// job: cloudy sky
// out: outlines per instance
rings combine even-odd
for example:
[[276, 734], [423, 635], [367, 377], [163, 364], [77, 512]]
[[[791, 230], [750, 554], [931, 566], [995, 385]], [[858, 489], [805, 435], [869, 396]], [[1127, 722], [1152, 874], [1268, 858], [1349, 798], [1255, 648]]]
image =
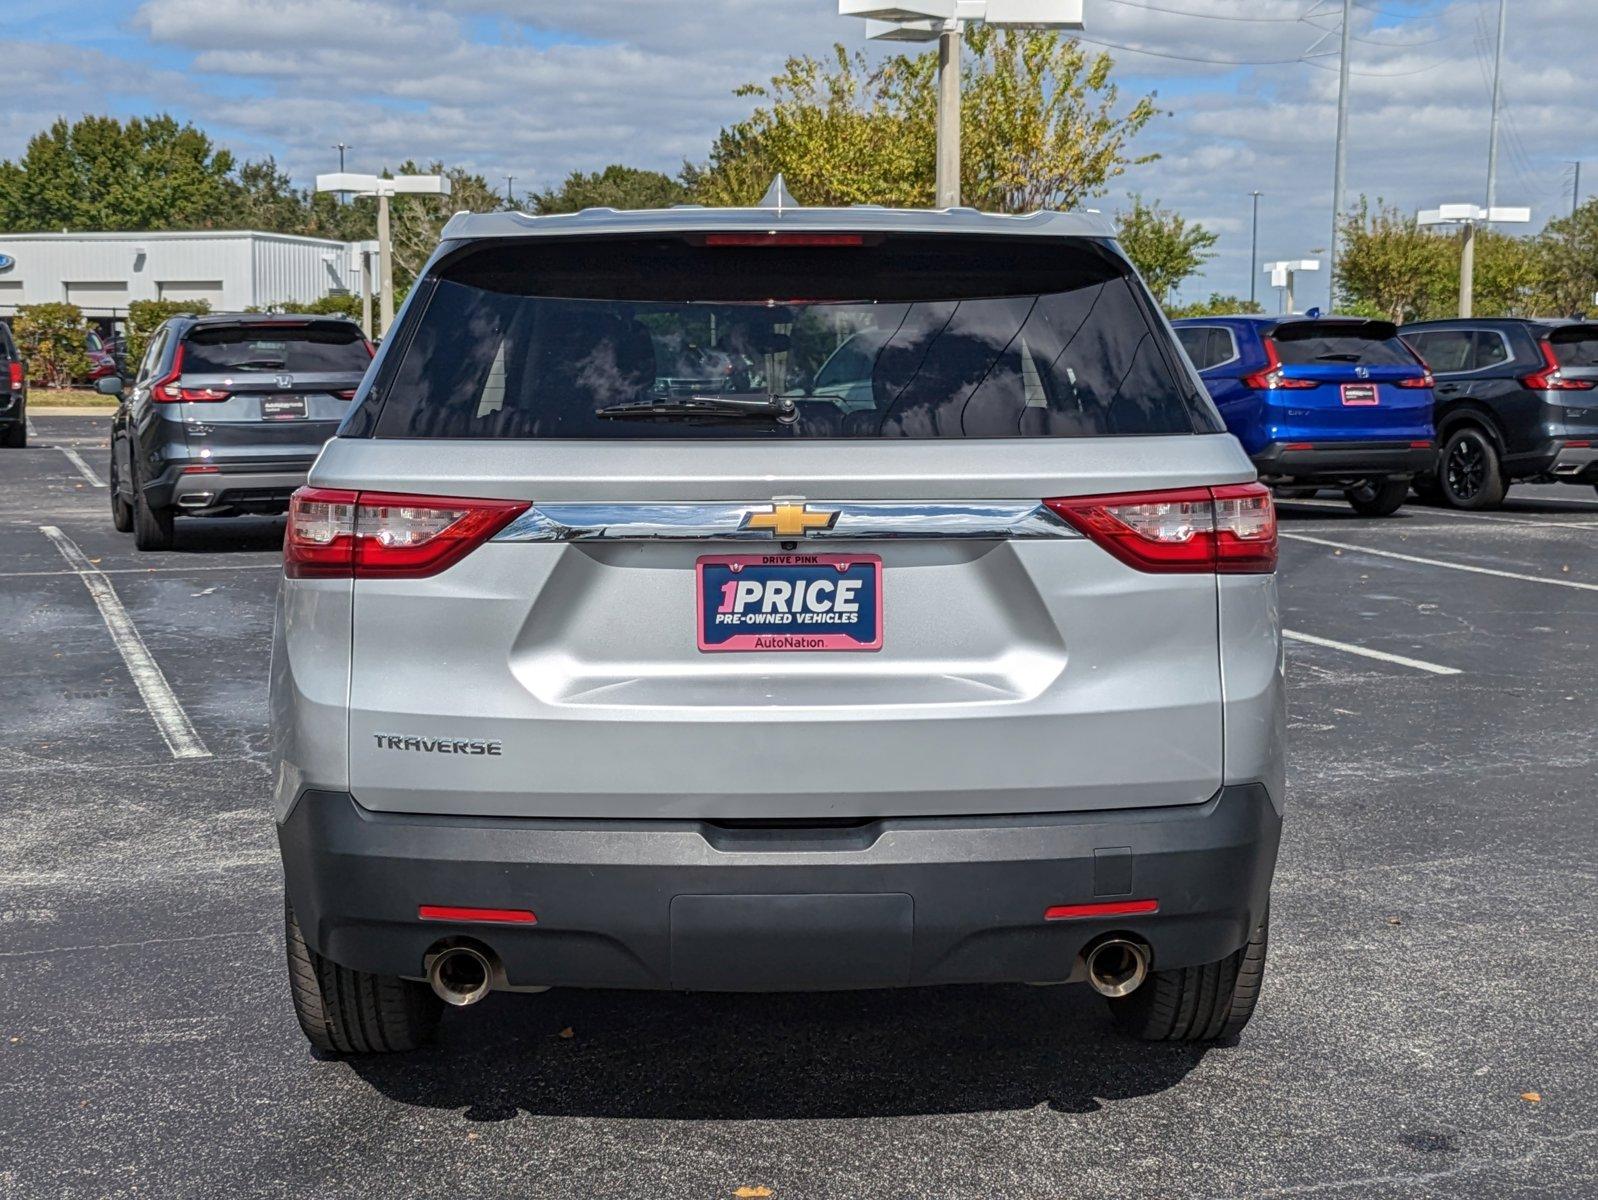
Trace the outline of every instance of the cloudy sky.
[[[717, 128], [747, 112], [734, 87], [770, 76], [787, 54], [863, 42], [861, 23], [836, 17], [833, 0], [142, 0], [4, 0], [7, 51], [0, 75], [0, 156], [13, 156], [53, 118], [102, 111], [124, 116], [164, 110], [195, 121], [244, 157], [272, 153], [302, 182], [337, 165], [336, 142], [350, 143], [350, 169], [371, 171], [410, 157], [460, 163], [498, 181], [513, 174], [517, 193], [615, 160], [674, 171], [684, 158], [702, 159]], [[1187, 292], [1249, 291], [1249, 191], [1261, 190], [1260, 260], [1322, 254], [1329, 236], [1339, 0], [1088, 0], [1084, 39], [1111, 50], [1125, 93], [1153, 91], [1167, 111], [1143, 136], [1138, 149], [1160, 151], [1161, 161], [1131, 171], [1097, 206], [1113, 210], [1134, 189], [1199, 220], [1222, 235], [1220, 254]], [[1355, 0], [1348, 194], [1380, 196], [1406, 207], [1482, 199], [1485, 192], [1489, 83], [1497, 0]], [[1514, 0], [1506, 45], [1498, 203], [1532, 205], [1536, 225], [1570, 206], [1573, 160], [1586, 160], [1583, 194], [1598, 193], [1597, 0]]]

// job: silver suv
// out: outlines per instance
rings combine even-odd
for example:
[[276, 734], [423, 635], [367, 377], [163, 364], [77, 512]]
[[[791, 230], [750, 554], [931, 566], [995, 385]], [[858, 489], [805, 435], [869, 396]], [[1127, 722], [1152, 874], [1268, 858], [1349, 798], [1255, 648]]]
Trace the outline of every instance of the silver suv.
[[406, 1050], [428, 1036], [444, 1005], [553, 986], [758, 991], [1007, 982], [1088, 982], [1136, 1037], [1181, 1040], [1229, 1037], [1250, 1018], [1260, 982], [1282, 806], [1284, 714], [1273, 505], [1099, 216], [798, 208], [776, 198], [763, 208], [456, 216], [368, 373], [349, 416], [291, 504], [272, 668], [276, 809], [286, 874], [288, 953], [294, 1000], [305, 1034], [325, 1052]]

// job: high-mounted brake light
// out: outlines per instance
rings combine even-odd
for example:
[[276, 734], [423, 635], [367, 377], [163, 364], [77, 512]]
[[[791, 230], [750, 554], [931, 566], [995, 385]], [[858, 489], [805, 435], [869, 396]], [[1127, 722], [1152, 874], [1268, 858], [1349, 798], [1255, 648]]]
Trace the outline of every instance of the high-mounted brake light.
[[1245, 387], [1263, 390], [1294, 389], [1309, 389], [1319, 386], [1316, 381], [1286, 378], [1282, 368], [1282, 363], [1273, 338], [1267, 336], [1261, 339], [1266, 354], [1267, 364], [1263, 370], [1244, 376], [1241, 381]]
[[528, 508], [530, 502], [418, 496], [302, 487], [291, 499], [284, 548], [285, 574], [289, 577], [413, 578], [434, 575], [454, 564]]
[[706, 234], [705, 241], [706, 246], [794, 246], [827, 247], [862, 246], [864, 242], [864, 235], [851, 233], [799, 232], [779, 233], [772, 232], [735, 232]]
[[1545, 341], [1538, 341], [1545, 369], [1524, 377], [1521, 382], [1528, 390], [1554, 391], [1590, 390], [1598, 385], [1598, 381], [1587, 379], [1573, 379], [1565, 377], [1549, 343]]
[[1138, 570], [1156, 573], [1269, 573], [1275, 570], [1277, 558], [1277, 525], [1271, 493], [1263, 484], [1248, 484], [1093, 497], [1073, 497], [1044, 500], [1048, 507], [1116, 557]]

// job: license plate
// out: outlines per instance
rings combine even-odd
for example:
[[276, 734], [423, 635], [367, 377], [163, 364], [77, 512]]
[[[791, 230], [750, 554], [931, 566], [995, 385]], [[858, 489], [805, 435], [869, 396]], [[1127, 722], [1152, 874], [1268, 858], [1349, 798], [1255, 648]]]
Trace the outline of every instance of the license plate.
[[874, 555], [793, 553], [701, 557], [696, 562], [698, 647], [702, 651], [875, 651], [883, 645], [881, 559]]
[[1346, 406], [1368, 406], [1378, 404], [1378, 390], [1375, 384], [1344, 384], [1341, 388], [1342, 404]]
[[261, 415], [264, 420], [286, 420], [303, 419], [307, 417], [307, 404], [304, 396], [294, 395], [271, 395], [263, 398], [261, 402]]

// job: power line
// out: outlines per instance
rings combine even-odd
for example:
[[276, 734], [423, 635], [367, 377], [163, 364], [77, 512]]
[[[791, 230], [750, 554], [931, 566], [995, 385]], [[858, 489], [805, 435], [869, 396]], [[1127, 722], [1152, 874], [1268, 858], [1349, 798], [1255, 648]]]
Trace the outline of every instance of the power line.
[[1244, 66], [1291, 65], [1306, 60], [1299, 58], [1268, 60], [1243, 60], [1211, 59], [1171, 53], [1095, 39], [1086, 37], [1078, 33], [1072, 33], [1074, 40], [1108, 48], [1180, 61], [1211, 65]]
[[1315, 6], [1312, 4], [1304, 13], [1297, 16], [1272, 16], [1244, 17], [1210, 13], [1199, 13], [1167, 8], [1137, 0], [1110, 0], [1110, 2], [1125, 6], [1176, 16], [1239, 23], [1298, 23], [1306, 18]]
[[[1357, 76], [1387, 78], [1393, 78], [1417, 75], [1438, 69], [1448, 64], [1444, 62], [1438, 62], [1414, 70], [1398, 71], [1364, 71], [1351, 69], [1350, 73]], [[1303, 59], [1304, 64], [1323, 70], [1338, 71], [1338, 67], [1313, 61], [1309, 59]]]

